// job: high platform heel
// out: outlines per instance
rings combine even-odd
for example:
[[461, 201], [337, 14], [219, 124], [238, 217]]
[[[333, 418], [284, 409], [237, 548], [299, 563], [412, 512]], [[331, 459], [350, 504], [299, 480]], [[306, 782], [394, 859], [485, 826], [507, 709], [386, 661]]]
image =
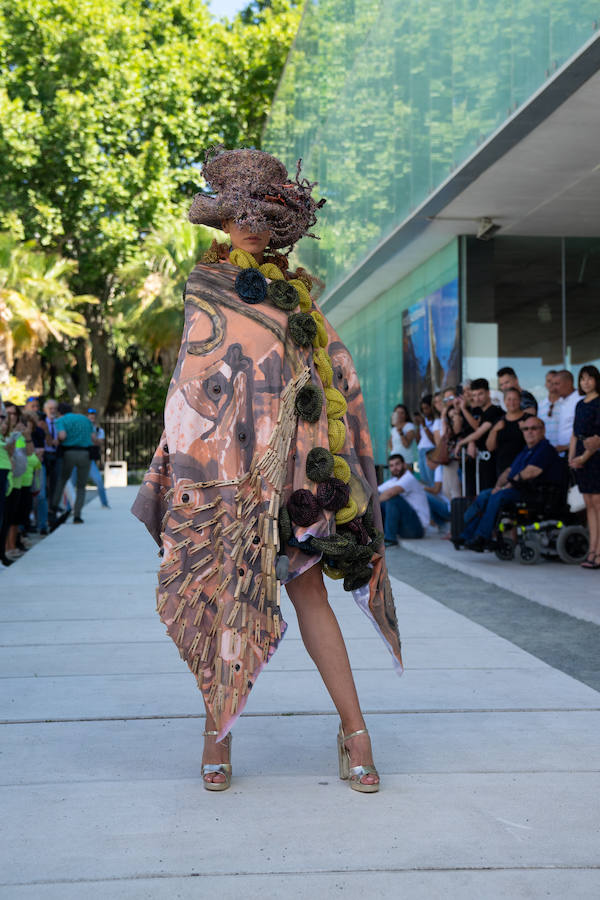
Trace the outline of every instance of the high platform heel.
[[348, 750], [345, 746], [345, 741], [361, 734], [368, 734], [368, 729], [362, 729], [354, 732], [348, 735], [344, 735], [340, 724], [338, 736], [338, 745], [339, 777], [343, 780], [349, 780], [350, 786], [353, 790], [366, 793], [379, 792], [380, 782], [374, 784], [364, 783], [360, 780], [366, 775], [374, 775], [379, 777], [376, 767], [369, 765], [350, 766], [350, 755]]
[[[231, 762], [227, 763], [211, 764], [203, 764], [201, 770], [204, 788], [210, 791], [223, 791], [229, 788], [231, 784], [232, 770]], [[212, 782], [206, 780], [206, 775], [216, 773], [222, 774], [226, 779], [221, 782]], [[232, 734], [229, 732], [226, 738], [229, 752], [229, 758], [231, 759]], [[204, 731], [202, 736], [216, 736], [219, 731]]]

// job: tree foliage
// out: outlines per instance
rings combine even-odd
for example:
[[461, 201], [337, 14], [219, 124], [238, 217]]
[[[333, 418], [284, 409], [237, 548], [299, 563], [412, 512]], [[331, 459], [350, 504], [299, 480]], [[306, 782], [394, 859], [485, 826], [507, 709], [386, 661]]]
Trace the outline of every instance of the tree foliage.
[[114, 365], [112, 341], [113, 306], [120, 292], [115, 272], [128, 261], [154, 226], [167, 218], [182, 215], [191, 195], [202, 186], [199, 171], [205, 147], [218, 141], [230, 146], [259, 144], [262, 126], [298, 22], [299, 9], [292, 0], [253, 3], [232, 21], [214, 21], [204, 0], [35, 0], [0, 0], [0, 211], [18, 215], [24, 239], [30, 239], [77, 262], [70, 284], [76, 293], [97, 295], [102, 302], [86, 314], [99, 375], [98, 403], [108, 402]]

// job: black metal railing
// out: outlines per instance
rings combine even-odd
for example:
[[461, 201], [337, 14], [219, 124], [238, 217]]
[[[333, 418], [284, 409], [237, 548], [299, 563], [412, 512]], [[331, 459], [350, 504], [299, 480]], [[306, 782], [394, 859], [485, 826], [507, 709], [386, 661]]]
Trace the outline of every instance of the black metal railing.
[[100, 423], [106, 434], [105, 459], [110, 462], [126, 460], [129, 470], [138, 470], [147, 468], [155, 451], [162, 433], [164, 426], [162, 417], [141, 416], [143, 417], [105, 417]]

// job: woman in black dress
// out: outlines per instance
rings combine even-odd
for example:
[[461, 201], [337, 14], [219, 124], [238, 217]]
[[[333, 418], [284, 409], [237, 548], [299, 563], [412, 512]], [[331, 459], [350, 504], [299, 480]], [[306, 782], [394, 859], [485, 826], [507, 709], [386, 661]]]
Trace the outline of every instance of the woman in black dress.
[[573, 431], [569, 451], [569, 465], [575, 472], [576, 481], [585, 500], [589, 535], [589, 554], [582, 567], [588, 569], [600, 569], [600, 450], [585, 449], [584, 440], [600, 434], [600, 373], [597, 367], [592, 365], [584, 365], [580, 371], [578, 379], [579, 393], [583, 395], [583, 399], [579, 401], [576, 407]]
[[486, 441], [486, 449], [495, 454], [497, 478], [510, 466], [516, 457], [526, 445], [519, 423], [527, 416], [521, 408], [521, 392], [516, 388], [508, 388], [503, 395], [506, 408], [506, 412], [502, 419], [493, 426]]

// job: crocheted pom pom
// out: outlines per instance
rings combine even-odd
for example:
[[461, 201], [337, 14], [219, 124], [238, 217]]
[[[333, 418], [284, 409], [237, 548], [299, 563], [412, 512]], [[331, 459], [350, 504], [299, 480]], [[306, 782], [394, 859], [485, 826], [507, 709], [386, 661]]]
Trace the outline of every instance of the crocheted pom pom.
[[333, 371], [331, 359], [323, 348], [314, 349], [313, 356], [313, 361], [318, 374], [324, 387], [331, 387], [333, 379]]
[[284, 280], [282, 281], [273, 281], [268, 287], [267, 291], [270, 301], [278, 308], [286, 311], [290, 311], [296, 308], [299, 302], [299, 298], [297, 290], [289, 283]]
[[307, 454], [306, 469], [306, 475], [310, 480], [318, 483], [322, 482], [331, 477], [334, 465], [334, 458], [330, 451], [321, 447], [315, 447]]
[[323, 572], [330, 578], [334, 580], [339, 580], [344, 578], [344, 574], [337, 569], [325, 562], [322, 562], [322, 568]]
[[347, 505], [350, 497], [350, 490], [349, 485], [335, 478], [331, 478], [317, 485], [317, 500], [324, 509], [335, 511], [340, 510]]
[[278, 521], [279, 525], [279, 530], [280, 544], [282, 547], [289, 542], [293, 533], [290, 516], [286, 507], [282, 506], [279, 513], [279, 517]]
[[347, 413], [347, 403], [345, 398], [342, 393], [335, 388], [331, 387], [324, 390], [327, 409], [327, 415], [328, 419], [340, 419]]
[[359, 545], [367, 545], [371, 543], [371, 538], [364, 525], [362, 518], [356, 517], [355, 519], [347, 523], [343, 528], [344, 533], [349, 532], [355, 539]]
[[287, 508], [291, 519], [298, 525], [305, 527], [315, 523], [321, 514], [321, 509], [314, 495], [308, 489], [300, 489], [293, 492], [288, 501]]
[[344, 424], [340, 419], [328, 419], [329, 441], [329, 445], [331, 452], [335, 454], [341, 451], [345, 443], [346, 431]]
[[229, 260], [231, 263], [244, 269], [249, 268], [258, 269], [258, 264], [253, 255], [246, 251], [241, 249], [234, 249], [229, 255]]
[[259, 270], [264, 276], [272, 281], [276, 281], [285, 280], [285, 276], [278, 266], [273, 263], [264, 263], [259, 266]]
[[295, 313], [289, 316], [288, 323], [290, 334], [295, 343], [306, 348], [311, 345], [318, 329], [310, 314], [302, 313]]
[[297, 395], [295, 403], [295, 409], [298, 416], [302, 419], [311, 423], [317, 422], [321, 414], [323, 402], [323, 395], [321, 390], [314, 384], [308, 384], [301, 388]]
[[369, 546], [356, 546], [353, 550], [352, 554], [339, 561], [339, 569], [347, 575], [354, 574], [359, 571], [367, 564], [371, 561], [373, 554], [373, 549]]
[[346, 524], [356, 517], [358, 510], [356, 502], [351, 497], [348, 504], [341, 509], [336, 514], [336, 524], [341, 525]]
[[309, 312], [312, 307], [312, 303], [309, 292], [304, 283], [300, 280], [295, 278], [290, 280], [288, 283], [292, 285], [297, 289], [299, 296], [300, 307], [303, 312]]
[[354, 591], [368, 584], [371, 578], [372, 571], [369, 567], [365, 566], [359, 572], [345, 577], [343, 585], [345, 591]]
[[267, 295], [267, 282], [263, 274], [253, 268], [242, 269], [235, 281], [235, 288], [238, 295], [244, 302], [251, 304], [256, 304], [264, 301]]
[[327, 346], [328, 342], [328, 337], [323, 318], [321, 314], [316, 311], [312, 311], [311, 314], [317, 325], [317, 334], [314, 341], [314, 346], [323, 348]]
[[334, 477], [347, 484], [350, 480], [351, 472], [349, 464], [340, 456], [334, 456], [333, 471], [332, 473]]
[[317, 552], [321, 552], [325, 557], [336, 560], [341, 559], [353, 552], [356, 544], [351, 535], [344, 535], [336, 533], [327, 537], [311, 537], [311, 549]]

